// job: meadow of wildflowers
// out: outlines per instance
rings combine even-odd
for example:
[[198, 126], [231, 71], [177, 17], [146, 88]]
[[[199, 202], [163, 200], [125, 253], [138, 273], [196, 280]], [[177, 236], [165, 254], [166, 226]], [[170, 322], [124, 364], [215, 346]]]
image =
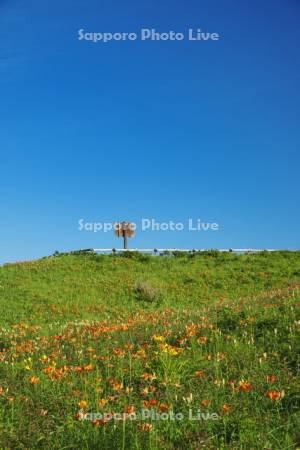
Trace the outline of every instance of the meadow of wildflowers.
[[300, 449], [300, 391], [299, 387], [300, 325], [300, 252], [279, 252], [248, 255], [222, 254], [214, 251], [201, 254], [167, 256], [123, 255], [58, 255], [36, 261], [6, 265], [0, 268], [0, 449], [228, 449]]

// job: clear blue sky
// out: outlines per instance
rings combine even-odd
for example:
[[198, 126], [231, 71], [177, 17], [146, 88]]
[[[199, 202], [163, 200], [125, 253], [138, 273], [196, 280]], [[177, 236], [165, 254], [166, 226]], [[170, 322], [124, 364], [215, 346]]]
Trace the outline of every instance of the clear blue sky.
[[[78, 230], [78, 220], [82, 218], [88, 223], [125, 219], [138, 222], [142, 217], [185, 222], [190, 217], [219, 223], [219, 232], [139, 232], [130, 245], [140, 247], [222, 247], [299, 248], [299, 162], [300, 68], [299, 55], [300, 33], [300, 5], [298, 0], [199, 0], [183, 1], [172, 0], [132, 1], [70, 0], [0, 0], [0, 138], [1, 178], [0, 262], [36, 258], [53, 252], [90, 247], [109, 247], [121, 245], [112, 234], [84, 232]], [[97, 32], [137, 32], [143, 27], [184, 32], [189, 28], [200, 28], [204, 31], [220, 33], [222, 39], [217, 42], [140, 42], [93, 43], [78, 40], [78, 29]]]

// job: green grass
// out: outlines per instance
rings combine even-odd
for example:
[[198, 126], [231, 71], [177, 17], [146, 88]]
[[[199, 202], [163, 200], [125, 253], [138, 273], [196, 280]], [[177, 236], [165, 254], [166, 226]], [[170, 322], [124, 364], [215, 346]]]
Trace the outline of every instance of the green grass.
[[[153, 257], [135, 254], [101, 256], [92, 254], [58, 255], [37, 261], [6, 265], [0, 269], [0, 448], [7, 449], [201, 449], [300, 449], [299, 326], [300, 252], [281, 252], [238, 255], [211, 251], [202, 254]], [[127, 411], [137, 415], [121, 420], [93, 421], [80, 419], [87, 413], [123, 414]], [[151, 417], [140, 418], [141, 409], [147, 410]], [[199, 409], [202, 420], [190, 420], [189, 413], [195, 418]], [[172, 414], [181, 414], [180, 420], [169, 420]], [[154, 420], [162, 414], [166, 414], [166, 420]]]

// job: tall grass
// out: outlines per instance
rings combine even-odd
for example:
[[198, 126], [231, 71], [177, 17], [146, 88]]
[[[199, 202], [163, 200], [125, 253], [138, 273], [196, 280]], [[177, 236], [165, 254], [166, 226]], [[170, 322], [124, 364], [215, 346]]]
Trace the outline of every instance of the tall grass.
[[300, 319], [299, 314], [300, 254], [291, 252], [265, 253], [254, 255], [208, 253], [198, 255], [147, 257], [134, 256], [60, 255], [33, 262], [8, 265], [0, 268], [0, 447], [4, 449], [201, 449], [300, 449], [299, 338]]

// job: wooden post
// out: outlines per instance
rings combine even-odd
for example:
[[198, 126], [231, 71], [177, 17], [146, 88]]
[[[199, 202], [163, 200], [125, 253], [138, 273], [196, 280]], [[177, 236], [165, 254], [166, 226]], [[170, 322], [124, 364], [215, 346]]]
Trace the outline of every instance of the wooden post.
[[128, 248], [128, 237], [125, 231], [123, 235], [124, 237], [124, 249], [127, 250]]
[[128, 250], [128, 238], [134, 236], [134, 230], [133, 225], [127, 222], [123, 221], [115, 224], [115, 235], [118, 237], [123, 237], [123, 246], [124, 250]]

